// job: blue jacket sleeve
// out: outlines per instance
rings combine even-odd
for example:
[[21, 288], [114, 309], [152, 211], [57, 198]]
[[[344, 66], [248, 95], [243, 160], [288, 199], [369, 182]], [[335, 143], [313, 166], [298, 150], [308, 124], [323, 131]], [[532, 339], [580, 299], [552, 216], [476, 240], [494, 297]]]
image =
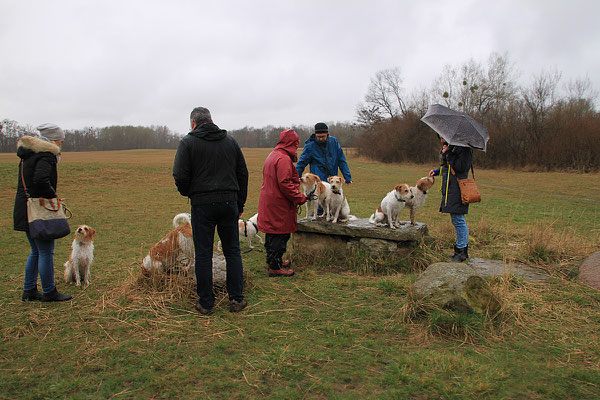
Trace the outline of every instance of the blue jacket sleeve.
[[338, 142], [338, 165], [341, 172], [346, 182], [352, 182], [352, 180], [348, 164], [346, 160], [345, 155], [342, 148]]

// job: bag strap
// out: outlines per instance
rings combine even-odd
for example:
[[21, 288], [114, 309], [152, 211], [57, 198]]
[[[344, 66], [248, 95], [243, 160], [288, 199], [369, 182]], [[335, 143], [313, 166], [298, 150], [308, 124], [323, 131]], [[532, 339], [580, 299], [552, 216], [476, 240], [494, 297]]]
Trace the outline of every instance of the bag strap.
[[23, 187], [27, 198], [31, 197], [30, 196], [27, 189], [25, 182], [25, 180], [23, 174], [23, 160], [21, 160], [20, 165], [20, 171]]
[[[452, 167], [450, 163], [448, 163], [450, 170], [452, 173], [452, 174], [456, 176], [455, 172]], [[471, 164], [471, 171], [474, 181], [475, 179], [475, 177], [473, 168], [473, 164]]]

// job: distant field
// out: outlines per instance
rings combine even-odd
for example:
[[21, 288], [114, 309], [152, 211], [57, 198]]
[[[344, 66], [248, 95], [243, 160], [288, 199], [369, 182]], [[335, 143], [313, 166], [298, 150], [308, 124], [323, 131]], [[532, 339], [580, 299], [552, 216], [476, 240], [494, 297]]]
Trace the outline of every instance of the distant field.
[[[408, 291], [418, 272], [378, 276], [328, 272], [326, 266], [305, 267], [298, 276], [287, 280], [269, 279], [264, 272], [264, 253], [256, 250], [243, 254], [248, 283], [246, 291], [250, 306], [241, 314], [229, 314], [224, 301], [213, 316], [203, 317], [193, 311], [194, 291], [187, 283], [169, 281], [150, 285], [139, 280], [138, 265], [150, 246], [169, 232], [174, 214], [189, 210], [189, 202], [176, 191], [171, 173], [174, 150], [143, 150], [133, 151], [65, 153], [59, 167], [59, 192], [75, 215], [70, 225], [88, 224], [98, 230], [91, 285], [86, 288], [64, 287], [61, 264], [68, 258], [71, 238], [56, 241], [55, 272], [60, 290], [74, 295], [74, 301], [63, 304], [21, 303], [24, 265], [29, 247], [23, 233], [12, 231], [12, 212], [19, 162], [15, 154], [0, 154], [0, 238], [0, 398], [305, 398], [600, 398], [600, 294], [575, 282], [576, 268], [586, 256], [600, 249], [600, 174], [538, 173], [474, 169], [484, 202], [471, 207], [467, 220], [471, 231], [470, 256], [514, 260], [549, 270], [554, 276], [545, 286], [514, 280], [499, 280], [491, 283], [505, 301], [507, 318], [500, 324], [455, 316], [447, 333], [439, 320], [409, 320], [402, 311], [409, 302]], [[367, 218], [396, 183], [413, 183], [436, 165], [384, 164], [359, 158], [348, 152], [354, 184], [345, 188], [352, 214]], [[416, 220], [427, 223], [434, 244], [423, 245], [417, 255], [422, 263], [443, 260], [451, 251], [454, 234], [449, 216], [438, 213], [440, 197], [436, 183]], [[244, 149], [250, 175], [248, 199], [244, 215], [247, 219], [257, 211], [263, 163], [271, 149]]]

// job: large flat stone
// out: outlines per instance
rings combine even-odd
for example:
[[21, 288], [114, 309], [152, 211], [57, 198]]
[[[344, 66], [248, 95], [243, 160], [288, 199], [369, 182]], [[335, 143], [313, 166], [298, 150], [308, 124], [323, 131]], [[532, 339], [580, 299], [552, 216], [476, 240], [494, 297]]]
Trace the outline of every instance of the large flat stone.
[[396, 242], [419, 242], [423, 237], [428, 235], [428, 229], [426, 224], [416, 222], [416, 226], [411, 226], [409, 221], [403, 221], [406, 223], [397, 229], [391, 229], [388, 227], [378, 227], [370, 223], [367, 218], [359, 218], [343, 223], [335, 223], [328, 222], [324, 219], [318, 219], [314, 221], [308, 220], [303, 218], [298, 220], [298, 232], [313, 233], [361, 238], [368, 238], [388, 240]]

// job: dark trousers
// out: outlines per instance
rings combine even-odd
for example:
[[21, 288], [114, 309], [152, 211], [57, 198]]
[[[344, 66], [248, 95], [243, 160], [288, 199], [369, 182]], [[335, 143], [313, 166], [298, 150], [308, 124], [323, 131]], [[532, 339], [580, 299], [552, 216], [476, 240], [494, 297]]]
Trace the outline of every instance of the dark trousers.
[[290, 238], [290, 234], [277, 234], [265, 233], [265, 239], [266, 261], [270, 269], [280, 269], [282, 266], [282, 259], [283, 255], [286, 251], [287, 242]]
[[195, 250], [195, 268], [197, 283], [197, 292], [200, 303], [204, 308], [211, 309], [214, 305], [215, 300], [213, 290], [212, 262], [215, 228], [217, 229], [222, 245], [223, 253], [226, 260], [226, 284], [229, 300], [243, 301], [243, 286], [244, 282], [242, 261], [239, 243], [238, 224], [239, 215], [236, 201], [229, 202], [217, 202], [199, 205], [191, 207], [191, 221]]

